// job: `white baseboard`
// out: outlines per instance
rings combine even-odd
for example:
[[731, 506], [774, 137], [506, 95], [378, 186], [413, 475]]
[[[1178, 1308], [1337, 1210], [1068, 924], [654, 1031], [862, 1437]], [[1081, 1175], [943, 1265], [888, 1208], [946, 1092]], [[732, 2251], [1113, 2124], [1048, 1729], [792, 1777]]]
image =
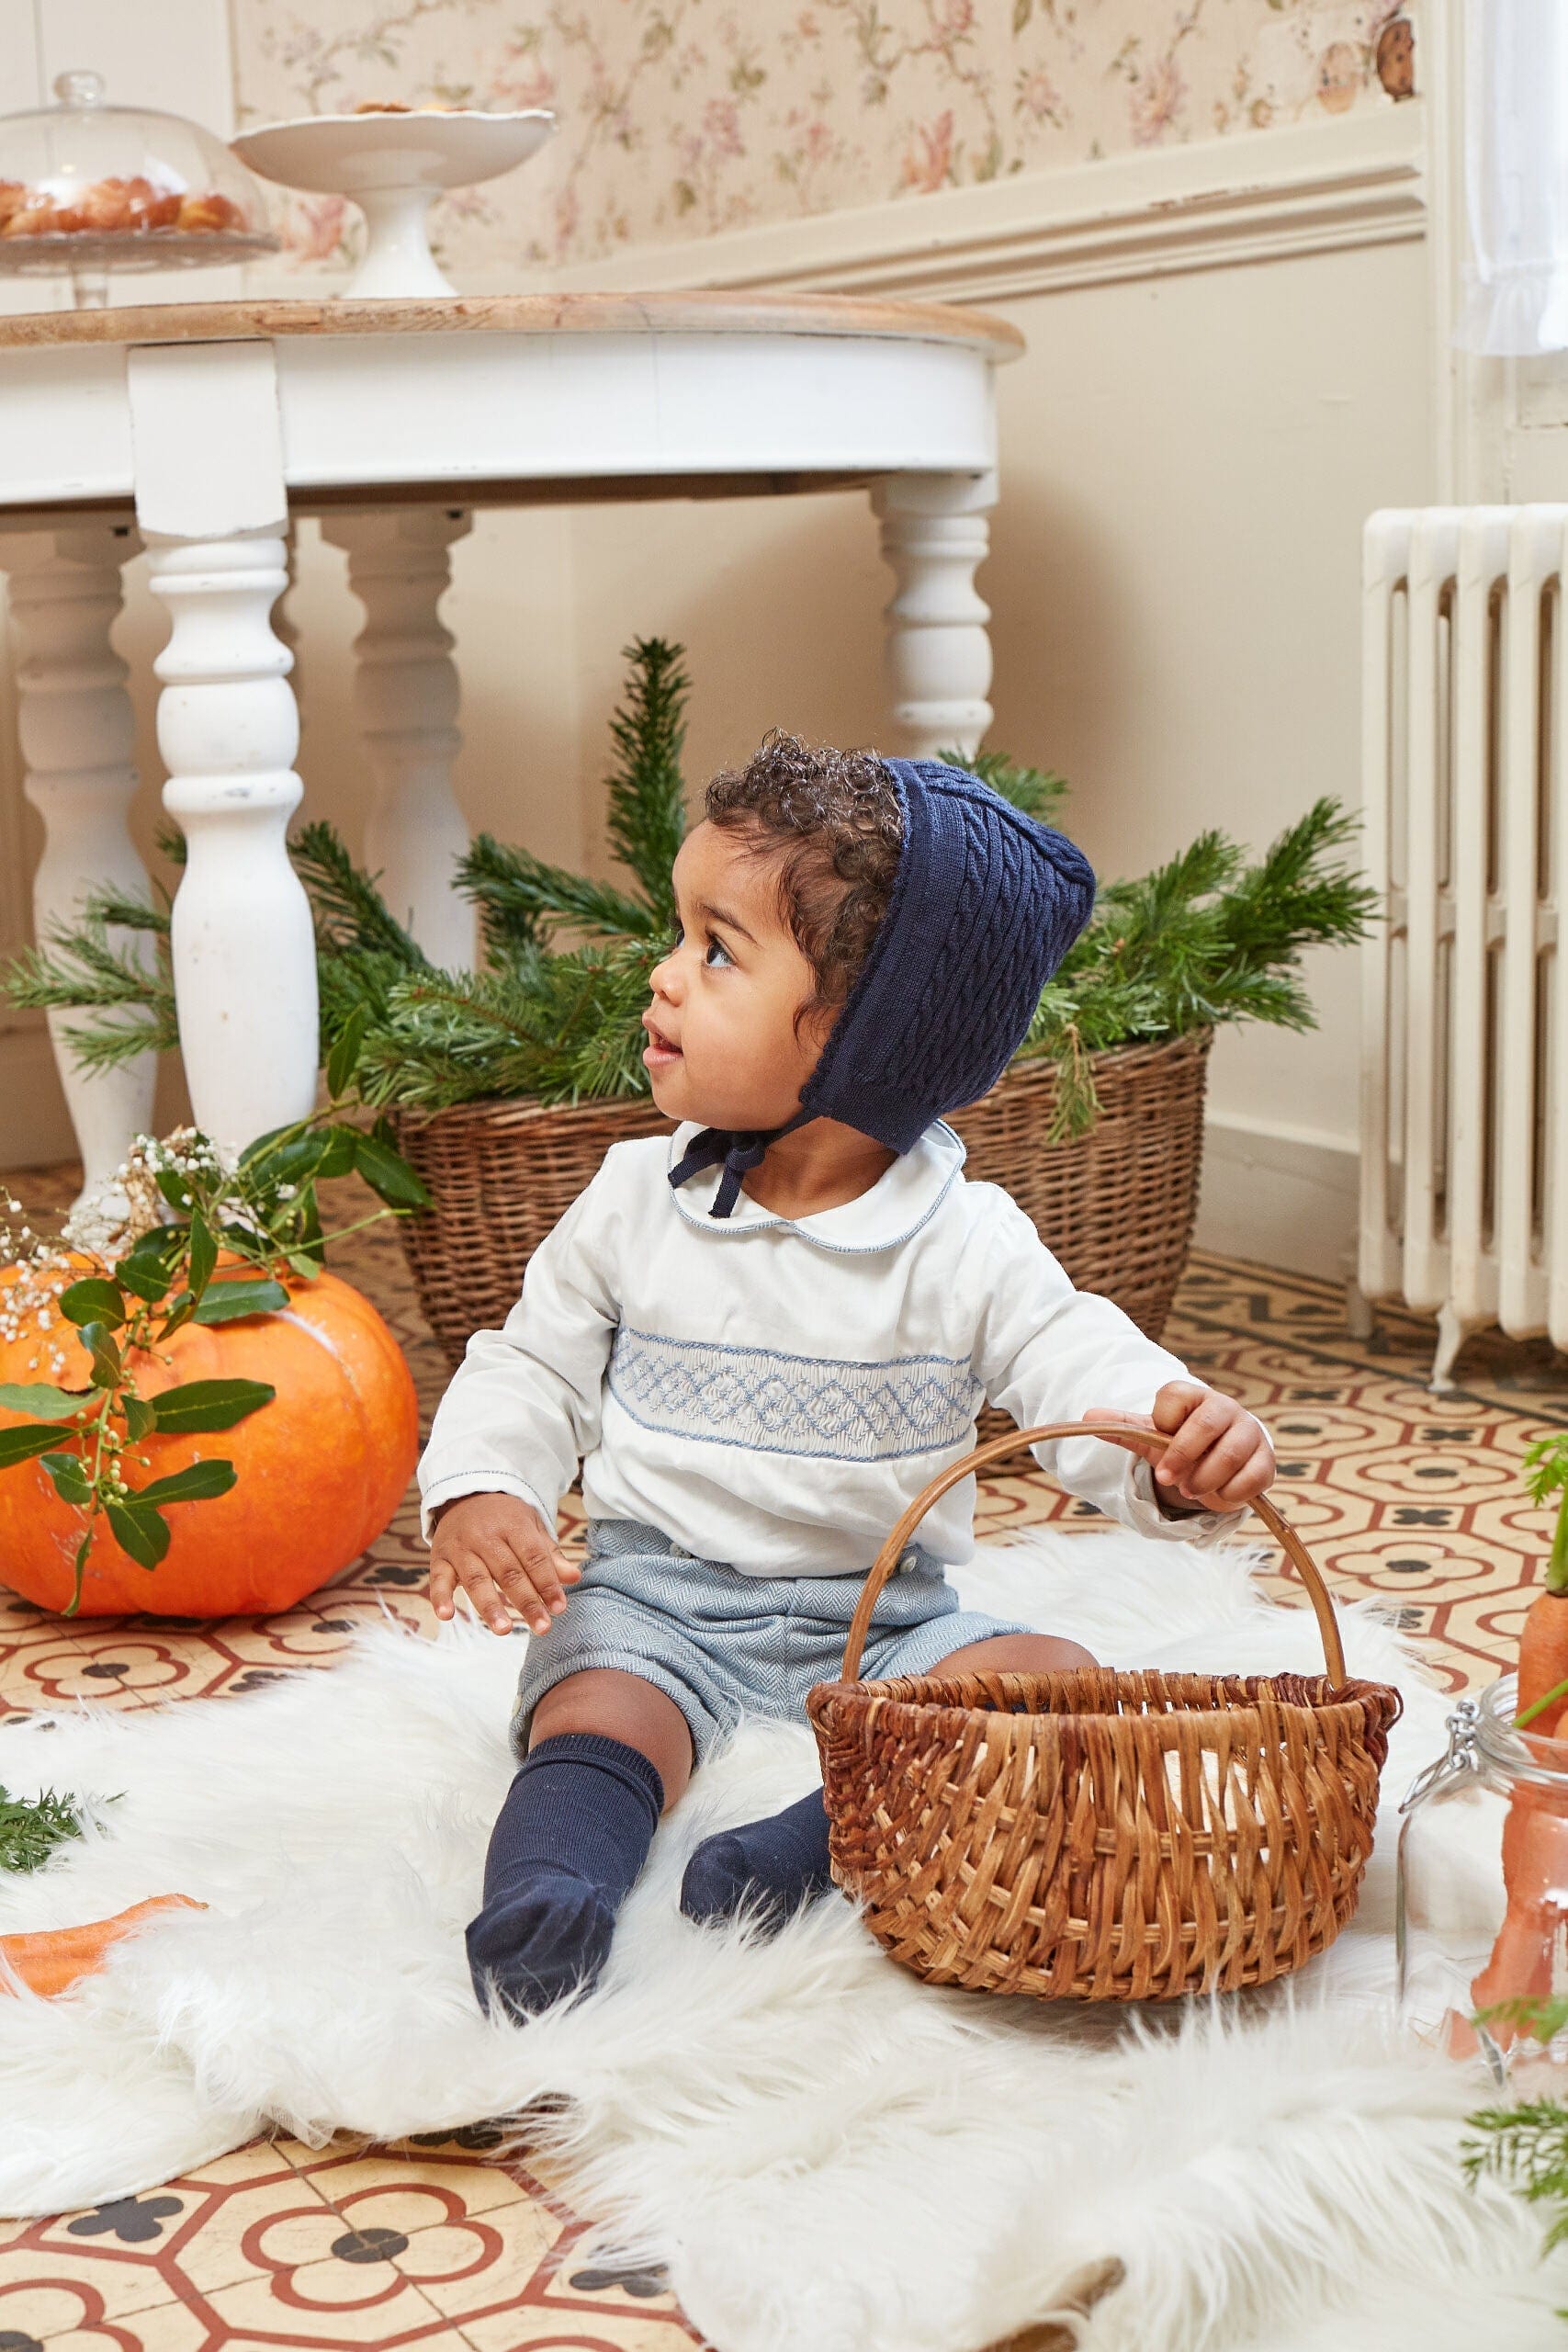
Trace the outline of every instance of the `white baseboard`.
[[1235, 1114], [1216, 1114], [1206, 1120], [1203, 1179], [1195, 1238], [1198, 1248], [1337, 1282], [1347, 1280], [1354, 1265], [1359, 1204], [1359, 1154], [1353, 1143], [1315, 1131], [1285, 1129]]
[[978, 301], [1417, 238], [1426, 232], [1423, 102], [1359, 108], [1344, 118], [1125, 154], [961, 188], [787, 220], [669, 244], [624, 246], [602, 260], [562, 267], [549, 282], [572, 288], [779, 288]]

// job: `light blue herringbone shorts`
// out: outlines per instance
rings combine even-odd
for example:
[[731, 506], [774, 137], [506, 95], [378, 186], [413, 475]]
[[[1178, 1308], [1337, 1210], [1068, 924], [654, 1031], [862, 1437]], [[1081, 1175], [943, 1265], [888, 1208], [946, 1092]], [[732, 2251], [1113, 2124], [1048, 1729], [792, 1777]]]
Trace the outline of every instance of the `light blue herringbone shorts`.
[[[840, 1674], [847, 1631], [863, 1586], [863, 1574], [770, 1579], [745, 1574], [724, 1563], [695, 1557], [652, 1527], [627, 1521], [591, 1522], [584, 1572], [547, 1636], [530, 1637], [513, 1717], [513, 1746], [525, 1755], [534, 1711], [547, 1691], [568, 1677], [591, 1668], [617, 1668], [652, 1683], [676, 1703], [689, 1724], [697, 1762], [745, 1717], [802, 1718], [807, 1691]], [[940, 1563], [914, 1545], [878, 1599], [861, 1672], [874, 1680], [929, 1673], [954, 1651], [976, 1641], [1034, 1629], [962, 1609]]]

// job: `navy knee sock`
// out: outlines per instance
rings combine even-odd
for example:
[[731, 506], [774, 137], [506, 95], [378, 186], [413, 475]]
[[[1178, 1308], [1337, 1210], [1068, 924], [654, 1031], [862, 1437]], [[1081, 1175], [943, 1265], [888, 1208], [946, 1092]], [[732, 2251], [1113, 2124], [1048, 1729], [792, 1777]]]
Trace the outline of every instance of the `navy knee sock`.
[[777, 1815], [709, 1838], [694, 1849], [684, 1875], [680, 1905], [687, 1917], [703, 1922], [732, 1917], [743, 1909], [765, 1928], [777, 1928], [805, 1903], [832, 1888], [829, 1854], [829, 1822], [822, 1792], [819, 1788]]
[[566, 1993], [594, 1982], [607, 1958], [618, 1909], [644, 1865], [663, 1805], [663, 1786], [657, 1768], [637, 1750], [607, 1736], [575, 1732], [546, 1739], [529, 1754], [514, 1777], [491, 1836], [486, 1860], [483, 1908], [466, 1930], [469, 1967], [481, 2007], [490, 2007], [492, 1995], [508, 2014], [519, 2018], [536, 2013]]

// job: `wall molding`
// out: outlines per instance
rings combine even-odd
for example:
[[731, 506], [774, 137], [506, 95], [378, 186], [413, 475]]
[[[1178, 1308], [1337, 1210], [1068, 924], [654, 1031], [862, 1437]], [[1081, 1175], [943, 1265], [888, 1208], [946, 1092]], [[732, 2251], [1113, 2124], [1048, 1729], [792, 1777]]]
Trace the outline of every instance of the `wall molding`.
[[1092, 163], [660, 245], [624, 246], [602, 261], [562, 267], [549, 282], [575, 288], [778, 288], [984, 301], [1418, 239], [1426, 234], [1425, 104], [1420, 102], [1362, 107], [1338, 119], [1112, 157]]

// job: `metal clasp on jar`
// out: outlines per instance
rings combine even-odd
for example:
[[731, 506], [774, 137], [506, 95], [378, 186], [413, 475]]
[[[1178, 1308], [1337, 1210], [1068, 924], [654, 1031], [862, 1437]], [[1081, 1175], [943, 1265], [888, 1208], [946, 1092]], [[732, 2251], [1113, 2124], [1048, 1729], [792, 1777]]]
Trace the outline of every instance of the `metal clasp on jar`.
[[1444, 1779], [1480, 1770], [1477, 1749], [1479, 1709], [1476, 1700], [1467, 1697], [1461, 1700], [1447, 1722], [1449, 1739], [1446, 1753], [1424, 1768], [1412, 1785], [1399, 1810], [1404, 1815]]

